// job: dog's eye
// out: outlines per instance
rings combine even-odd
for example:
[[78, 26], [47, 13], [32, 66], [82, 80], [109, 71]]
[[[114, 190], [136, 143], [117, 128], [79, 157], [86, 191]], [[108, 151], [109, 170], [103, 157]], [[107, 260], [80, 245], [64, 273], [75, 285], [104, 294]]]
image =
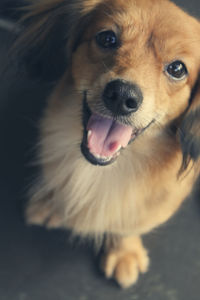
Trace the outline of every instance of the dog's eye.
[[97, 34], [96, 37], [96, 41], [97, 45], [101, 47], [101, 48], [110, 49], [114, 49], [118, 47], [118, 41], [115, 33], [114, 32], [109, 30], [110, 31], [103, 31]]
[[182, 61], [176, 60], [178, 61], [175, 61], [171, 63], [166, 67], [166, 71], [170, 77], [171, 77], [176, 80], [181, 80], [185, 78], [188, 74], [188, 73], [187, 69], [185, 65]]

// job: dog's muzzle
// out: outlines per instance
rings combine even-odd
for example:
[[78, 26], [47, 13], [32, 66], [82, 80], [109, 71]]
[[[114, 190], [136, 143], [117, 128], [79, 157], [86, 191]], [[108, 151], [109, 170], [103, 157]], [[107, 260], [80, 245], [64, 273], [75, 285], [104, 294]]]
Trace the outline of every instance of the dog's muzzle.
[[84, 130], [81, 148], [82, 153], [89, 162], [95, 165], [100, 165], [104, 166], [113, 163], [119, 155], [121, 150], [127, 147], [145, 128], [135, 128], [126, 122], [130, 115], [131, 115], [137, 111], [142, 103], [143, 99], [142, 93], [138, 86], [134, 84], [121, 80], [116, 80], [108, 83], [105, 88], [102, 97], [106, 109], [109, 110], [111, 116], [105, 116], [96, 112], [92, 112], [87, 102], [87, 93], [85, 93], [83, 104], [83, 124]]

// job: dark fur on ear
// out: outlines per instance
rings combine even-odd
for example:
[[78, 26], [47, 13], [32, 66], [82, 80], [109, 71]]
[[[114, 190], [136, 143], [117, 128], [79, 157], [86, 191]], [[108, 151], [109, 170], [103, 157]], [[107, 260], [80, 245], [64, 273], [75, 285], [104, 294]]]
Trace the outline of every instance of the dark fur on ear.
[[[15, 45], [15, 49], [17, 49], [17, 55], [20, 61], [20, 64], [25, 65], [26, 68], [31, 77], [42, 79], [46, 81], [55, 81], [61, 77], [66, 69], [68, 60], [67, 43], [71, 36], [76, 33], [75, 29], [82, 18], [90, 12], [101, 0], [86, 1], [74, 0], [43, 0], [39, 1], [29, 0], [25, 0], [29, 3], [21, 9], [24, 11], [24, 15], [19, 22], [23, 29], [16, 41]], [[83, 26], [79, 26], [78, 31], [82, 30]]]
[[200, 75], [191, 94], [190, 104], [189, 107], [184, 115], [183, 119], [180, 125], [179, 132], [181, 146], [183, 154], [183, 160], [181, 169], [181, 173], [184, 169], [185, 171], [190, 161], [193, 160], [193, 162], [197, 162], [200, 157]]
[[[21, 19], [20, 23], [24, 29], [22, 31], [15, 44], [18, 53], [17, 54], [21, 62], [25, 65], [28, 72], [32, 77], [39, 78], [48, 81], [55, 81], [61, 77], [66, 69], [70, 54], [69, 47], [73, 47], [75, 49], [78, 44], [84, 29], [85, 25], [88, 21], [90, 14], [99, 3], [103, 0], [41, 0], [36, 2], [35, 0], [24, 0], [29, 4], [22, 8], [24, 15]], [[68, 41], [73, 40], [73, 45]]]
[[14, 48], [16, 50], [20, 68], [24, 66], [30, 77], [42, 79], [46, 81], [53, 81], [60, 77], [64, 71], [66, 66], [66, 57], [64, 51], [65, 45], [66, 43], [65, 38], [64, 25], [63, 4], [61, 1], [55, 1], [48, 4], [41, 4], [41, 2], [37, 2], [36, 4], [31, 4], [31, 1], [27, 1], [27, 5], [22, 8], [23, 14], [22, 18], [20, 20], [20, 26], [22, 30], [17, 38]]

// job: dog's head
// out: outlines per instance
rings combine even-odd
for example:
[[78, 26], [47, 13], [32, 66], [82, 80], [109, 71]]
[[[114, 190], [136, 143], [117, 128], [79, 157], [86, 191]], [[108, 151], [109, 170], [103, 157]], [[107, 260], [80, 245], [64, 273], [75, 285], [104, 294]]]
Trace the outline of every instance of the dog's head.
[[[198, 86], [198, 76], [200, 69], [200, 25], [198, 21], [184, 12], [172, 3], [166, 0], [89, 0], [77, 1], [47, 0], [32, 8], [31, 19], [33, 37], [39, 36], [37, 46], [47, 45], [51, 47], [52, 41], [51, 37], [53, 28], [59, 31], [56, 39], [66, 31], [60, 40], [57, 50], [55, 60], [66, 54], [68, 63], [66, 72], [74, 91], [77, 91], [77, 105], [82, 109], [83, 136], [80, 142], [82, 152], [86, 159], [93, 164], [106, 165], [111, 163], [119, 156], [121, 149], [125, 148], [139, 137], [149, 136], [154, 137], [164, 133], [174, 125], [180, 134], [180, 140], [183, 151], [184, 163], [186, 165], [189, 157], [196, 160], [200, 153], [200, 119], [200, 92]], [[51, 55], [51, 63], [54, 64], [53, 53], [49, 48], [48, 51]], [[48, 60], [47, 52], [44, 61]]]

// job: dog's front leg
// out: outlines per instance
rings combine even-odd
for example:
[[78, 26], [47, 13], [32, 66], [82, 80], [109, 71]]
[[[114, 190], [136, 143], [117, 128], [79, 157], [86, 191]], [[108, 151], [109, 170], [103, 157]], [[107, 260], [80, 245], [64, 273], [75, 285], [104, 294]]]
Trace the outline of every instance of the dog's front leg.
[[108, 237], [105, 244], [105, 254], [102, 261], [102, 267], [105, 274], [107, 278], [115, 278], [118, 283], [122, 288], [126, 288], [130, 286], [136, 282], [138, 278], [139, 272], [144, 273], [148, 270], [149, 262], [149, 258], [146, 250], [143, 245], [140, 237], [132, 236], [127, 237], [117, 237], [113, 239]]

